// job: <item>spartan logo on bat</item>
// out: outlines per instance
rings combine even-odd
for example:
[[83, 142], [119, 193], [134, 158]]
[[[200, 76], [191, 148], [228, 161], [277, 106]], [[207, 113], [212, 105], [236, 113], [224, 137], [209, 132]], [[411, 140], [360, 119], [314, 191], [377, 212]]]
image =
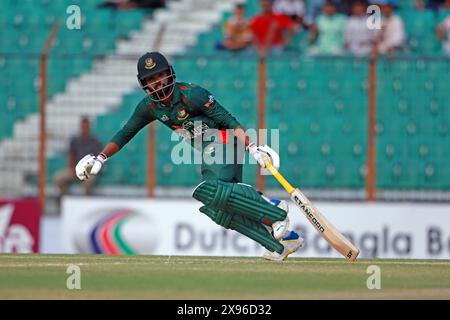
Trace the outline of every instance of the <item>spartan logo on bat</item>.
[[323, 233], [325, 230], [325, 229], [317, 219], [312, 212], [310, 206], [302, 202], [300, 198], [296, 195], [295, 194], [294, 199], [295, 201], [305, 213], [310, 220], [316, 227], [319, 231]]

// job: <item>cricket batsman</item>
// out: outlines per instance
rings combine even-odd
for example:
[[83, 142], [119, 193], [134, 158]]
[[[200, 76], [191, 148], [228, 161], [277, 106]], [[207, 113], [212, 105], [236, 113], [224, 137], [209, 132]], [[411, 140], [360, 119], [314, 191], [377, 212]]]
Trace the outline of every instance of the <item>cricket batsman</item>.
[[[254, 240], [267, 249], [263, 256], [267, 260], [282, 261], [304, 244], [304, 240], [294, 231], [289, 230], [288, 206], [285, 201], [269, 200], [251, 186], [241, 183], [243, 162], [239, 160], [238, 145], [243, 145], [252, 157], [264, 168], [265, 164], [264, 160], [267, 156], [274, 167], [279, 168], [279, 155], [267, 145], [258, 145], [252, 142], [241, 125], [206, 89], [194, 84], [177, 82], [174, 70], [165, 57], [160, 52], [149, 52], [140, 57], [137, 64], [137, 78], [146, 95], [137, 106], [134, 112], [123, 128], [118, 131], [106, 145], [99, 155], [88, 154], [76, 164], [76, 175], [81, 180], [88, 179], [92, 175], [97, 175], [106, 161], [123, 147], [145, 126], [155, 120], [159, 120], [166, 126], [180, 134], [184, 140], [201, 151], [204, 158], [215, 154], [226, 160], [230, 145], [234, 152], [231, 161], [202, 161], [201, 167], [202, 181], [193, 191], [193, 197], [204, 205], [199, 210], [224, 228], [234, 230]], [[215, 132], [213, 141], [204, 138]]]

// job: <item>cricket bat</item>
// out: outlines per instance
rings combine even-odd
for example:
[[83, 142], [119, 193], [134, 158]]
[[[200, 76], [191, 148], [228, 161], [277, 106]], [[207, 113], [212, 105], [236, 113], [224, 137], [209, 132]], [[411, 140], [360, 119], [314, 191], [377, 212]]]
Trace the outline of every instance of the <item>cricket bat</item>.
[[286, 190], [290, 195], [291, 198], [294, 202], [304, 214], [309, 222], [310, 222], [324, 239], [337, 251], [349, 261], [355, 261], [359, 254], [360, 250], [347, 239], [327, 220], [298, 188], [294, 188], [278, 171], [267, 158], [265, 161], [266, 167], [271, 173]]

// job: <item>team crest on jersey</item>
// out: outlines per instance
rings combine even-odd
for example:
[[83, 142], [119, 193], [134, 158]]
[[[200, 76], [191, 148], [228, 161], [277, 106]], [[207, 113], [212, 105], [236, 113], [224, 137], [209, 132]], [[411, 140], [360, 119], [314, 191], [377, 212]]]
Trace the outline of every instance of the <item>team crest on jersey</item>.
[[208, 97], [209, 101], [205, 104], [204, 103], [204, 107], [207, 107], [205, 108], [210, 109], [212, 105], [214, 102], [214, 97], [213, 95], [209, 95]]
[[169, 120], [169, 117], [167, 115], [163, 115], [161, 118], [162, 121], [164, 122]]
[[189, 115], [186, 111], [185, 109], [180, 109], [179, 111], [178, 109], [177, 115], [177, 119], [181, 121], [186, 119]]
[[145, 69], [153, 69], [156, 65], [156, 64], [152, 58], [147, 58], [145, 61]]

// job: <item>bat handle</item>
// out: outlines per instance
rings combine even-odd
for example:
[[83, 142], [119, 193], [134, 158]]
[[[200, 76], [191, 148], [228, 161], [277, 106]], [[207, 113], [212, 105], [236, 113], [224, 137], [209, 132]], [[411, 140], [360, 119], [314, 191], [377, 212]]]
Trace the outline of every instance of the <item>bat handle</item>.
[[278, 171], [275, 167], [273, 167], [271, 163], [267, 157], [264, 159], [266, 167], [278, 181], [285, 189], [289, 194], [292, 194], [295, 189]]

